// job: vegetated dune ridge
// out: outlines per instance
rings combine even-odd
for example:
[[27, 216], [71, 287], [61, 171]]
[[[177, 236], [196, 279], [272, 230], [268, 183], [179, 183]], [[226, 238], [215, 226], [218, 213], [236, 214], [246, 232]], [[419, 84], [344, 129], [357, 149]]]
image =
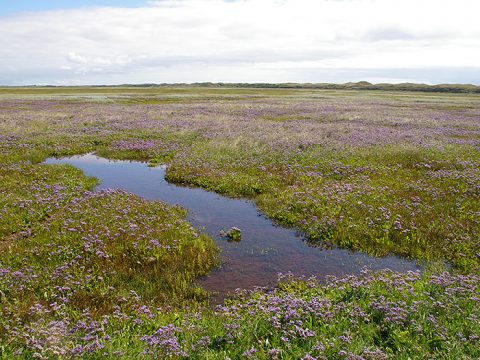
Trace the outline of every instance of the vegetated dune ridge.
[[[85, 87], [77, 88], [7, 88], [0, 90], [0, 314], [0, 354], [4, 357], [138, 357], [143, 353], [150, 357], [231, 358], [425, 358], [479, 358], [479, 346], [480, 184], [480, 98], [474, 94], [445, 94], [351, 90], [219, 88], [193, 87]], [[437, 264], [422, 275], [384, 272], [321, 282], [283, 278], [274, 292], [259, 291], [241, 295], [215, 310], [200, 307], [207, 295], [191, 282], [217, 265], [218, 255], [212, 240], [185, 222], [183, 210], [114, 190], [90, 192], [96, 182], [69, 166], [39, 165], [46, 157], [93, 152], [111, 158], [132, 159], [169, 164], [167, 176], [170, 181], [206, 188], [231, 196], [251, 197], [266, 215], [287, 226], [294, 226], [305, 233], [311, 246], [339, 246], [378, 255], [393, 254], [436, 262], [448, 261], [449, 271]]]
[[[214, 83], [210, 82], [196, 83], [173, 83], [127, 84], [112, 86], [106, 86], [98, 85], [94, 87], [104, 88], [107, 87], [111, 89], [117, 87], [123, 88], [128, 87], [137, 87], [144, 88], [148, 87], [159, 88], [190, 88], [194, 87], [207, 88], [238, 88], [289, 89], [307, 89], [330, 90], [367, 90], [396, 91], [425, 92], [456, 93], [480, 93], [480, 86], [471, 84], [437, 84], [433, 85], [414, 83], [400, 83], [396, 84], [382, 83], [373, 84], [366, 81], [360, 81], [358, 82], [351, 82], [342, 84], [330, 83]], [[46, 86], [42, 88], [68, 89], [73, 87], [51, 86]], [[24, 90], [30, 87], [10, 87], [9, 89], [14, 88]], [[33, 86], [29, 88], [35, 88], [38, 86]]]

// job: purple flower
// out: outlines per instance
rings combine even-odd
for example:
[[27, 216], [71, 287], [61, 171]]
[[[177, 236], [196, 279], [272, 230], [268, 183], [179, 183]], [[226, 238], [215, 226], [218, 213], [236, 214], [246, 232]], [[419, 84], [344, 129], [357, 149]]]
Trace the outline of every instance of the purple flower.
[[243, 356], [248, 358], [252, 357], [256, 352], [257, 354], [257, 349], [254, 347], [253, 347], [248, 350], [246, 350], [243, 354]]

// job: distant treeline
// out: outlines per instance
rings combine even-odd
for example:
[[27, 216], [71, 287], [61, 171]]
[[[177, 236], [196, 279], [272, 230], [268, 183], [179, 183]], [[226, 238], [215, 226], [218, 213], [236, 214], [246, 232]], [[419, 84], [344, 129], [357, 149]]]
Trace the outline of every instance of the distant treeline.
[[[395, 91], [408, 91], [431, 92], [454, 93], [480, 93], [480, 86], [469, 84], [441, 84], [433, 85], [410, 83], [389, 84], [387, 83], [373, 84], [366, 81], [352, 82], [343, 84], [325, 83], [214, 83], [210, 82], [194, 83], [163, 83], [157, 84], [153, 83], [137, 84], [107, 85], [95, 86], [96, 87], [186, 87], [231, 88], [260, 88], [283, 89], [313, 89], [336, 90], [372, 90]], [[50, 88], [55, 86], [46, 86]]]

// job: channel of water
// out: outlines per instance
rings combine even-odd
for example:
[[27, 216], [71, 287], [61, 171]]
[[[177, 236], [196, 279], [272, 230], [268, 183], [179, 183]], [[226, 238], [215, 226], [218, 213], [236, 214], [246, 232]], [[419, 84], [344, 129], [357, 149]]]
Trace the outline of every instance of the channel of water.
[[[222, 250], [221, 266], [199, 280], [200, 285], [222, 297], [238, 288], [250, 289], [257, 286], [273, 286], [276, 282], [278, 273], [291, 272], [298, 276], [316, 276], [321, 279], [328, 275], [359, 274], [362, 268], [366, 267], [373, 270], [388, 269], [405, 272], [409, 270], [419, 270], [420, 266], [413, 261], [394, 256], [382, 257], [373, 257], [365, 254], [337, 248], [325, 249], [310, 247], [295, 230], [278, 226], [259, 212], [251, 200], [229, 198], [202, 189], [175, 185], [165, 181], [166, 166], [148, 167], [146, 163], [131, 161], [114, 161], [88, 154], [57, 159], [51, 157], [44, 162], [48, 164], [69, 164], [82, 170], [86, 175], [95, 177], [101, 181], [96, 189], [119, 188], [150, 200], [159, 200], [171, 204], [177, 204], [188, 210], [188, 221], [211, 236]], [[220, 231], [229, 229], [234, 226], [240, 228], [242, 236], [240, 242], [229, 242], [220, 235]]]

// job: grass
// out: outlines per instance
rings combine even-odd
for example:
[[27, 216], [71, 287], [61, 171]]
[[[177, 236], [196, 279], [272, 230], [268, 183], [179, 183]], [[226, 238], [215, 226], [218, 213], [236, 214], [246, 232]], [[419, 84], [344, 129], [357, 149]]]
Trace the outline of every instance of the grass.
[[[478, 269], [478, 235], [479, 230], [478, 207], [478, 151], [471, 147], [445, 146], [442, 150], [414, 148], [410, 146], [385, 146], [333, 154], [321, 148], [315, 148], [295, 153], [286, 159], [282, 159], [280, 154], [261, 154], [249, 160], [250, 150], [234, 149], [226, 144], [222, 147], [217, 145], [200, 150], [196, 148], [195, 158], [184, 161], [173, 160], [167, 176], [170, 181], [196, 185], [232, 196], [254, 197], [263, 212], [280, 223], [302, 229], [307, 235], [312, 244], [331, 243], [377, 255], [393, 253], [413, 258], [430, 260], [446, 259], [457, 267], [466, 270]], [[204, 163], [208, 153], [209, 163]]]
[[[476, 95], [285, 89], [119, 88], [17, 89], [1, 89], [0, 95], [0, 358], [117, 357], [138, 358], [144, 353], [149, 357], [232, 358], [379, 358], [478, 358], [478, 311], [480, 260], [480, 152], [480, 98]], [[109, 158], [149, 161], [152, 166], [168, 162], [168, 181], [207, 188], [229, 196], [253, 198], [263, 213], [281, 224], [302, 230], [313, 247], [339, 246], [380, 256], [394, 254], [420, 260], [447, 262], [450, 268], [418, 274], [380, 273], [321, 282], [286, 278], [271, 292], [259, 291], [238, 296], [215, 311], [205, 307], [209, 295], [195, 285], [195, 279], [209, 272], [218, 262], [218, 250], [211, 239], [186, 223], [184, 210], [157, 202], [150, 202], [118, 190], [91, 192], [97, 181], [68, 166], [40, 164], [47, 157], [93, 152]], [[107, 98], [87, 98], [92, 93]]]
[[332, 278], [325, 284], [320, 284], [314, 279], [295, 279], [288, 275], [282, 277], [276, 289], [269, 291], [242, 292], [236, 298], [213, 310], [198, 308], [179, 312], [166, 307], [158, 309], [139, 303], [139, 296], [132, 296], [114, 306], [114, 311], [97, 320], [90, 312], [84, 312], [73, 318], [60, 309], [56, 318], [52, 316], [48, 306], [37, 305], [28, 312], [32, 323], [26, 326], [11, 325], [14, 335], [3, 349], [3, 358], [15, 355], [24, 358], [34, 357], [36, 353], [46, 357], [119, 358], [178, 358], [201, 359], [247, 358], [258, 359], [313, 359], [317, 358], [340, 359], [422, 359], [427, 358], [450, 359], [474, 359], [479, 357], [479, 276], [454, 276], [447, 273], [430, 274], [381, 272], [375, 274], [365, 273], [362, 277]]

